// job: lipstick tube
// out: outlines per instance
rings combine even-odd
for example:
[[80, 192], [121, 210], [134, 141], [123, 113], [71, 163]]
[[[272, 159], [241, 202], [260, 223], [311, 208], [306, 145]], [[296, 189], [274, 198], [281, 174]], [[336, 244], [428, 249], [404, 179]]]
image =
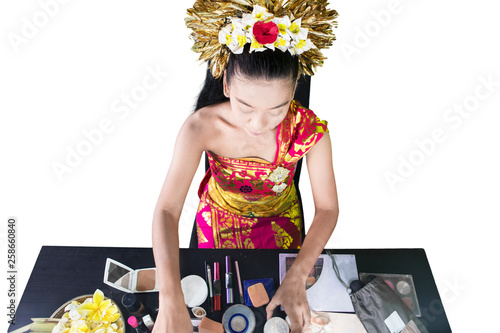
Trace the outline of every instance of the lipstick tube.
[[225, 260], [226, 266], [225, 282], [226, 292], [226, 304], [230, 304], [234, 303], [233, 288], [233, 277], [231, 263], [231, 258], [230, 256], [226, 256]]
[[213, 285], [214, 303], [214, 311], [220, 311], [221, 309], [221, 290], [220, 271], [219, 264], [218, 262], [214, 262], [214, 273], [213, 271], [214, 277]]

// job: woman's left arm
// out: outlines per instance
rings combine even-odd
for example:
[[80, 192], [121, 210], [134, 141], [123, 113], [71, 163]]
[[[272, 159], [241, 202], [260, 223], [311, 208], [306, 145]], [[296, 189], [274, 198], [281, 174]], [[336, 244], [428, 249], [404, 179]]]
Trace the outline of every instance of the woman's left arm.
[[324, 135], [306, 155], [306, 159], [315, 207], [315, 215], [306, 237], [292, 266], [287, 273], [282, 283], [266, 309], [269, 320], [276, 306], [282, 305], [292, 324], [292, 333], [299, 333], [306, 329], [310, 322], [310, 312], [305, 289], [306, 279], [311, 269], [326, 245], [336, 225], [339, 212], [337, 194], [332, 161], [332, 151], [329, 133], [324, 133]]

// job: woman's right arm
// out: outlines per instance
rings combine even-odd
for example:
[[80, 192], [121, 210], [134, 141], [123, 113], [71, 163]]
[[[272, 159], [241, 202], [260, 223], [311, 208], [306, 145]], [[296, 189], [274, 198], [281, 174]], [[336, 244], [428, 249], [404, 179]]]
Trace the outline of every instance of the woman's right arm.
[[152, 227], [152, 236], [153, 250], [159, 286], [159, 312], [154, 329], [154, 333], [187, 332], [191, 333], [193, 331], [189, 313], [185, 304], [180, 282], [179, 255], [179, 241], [178, 232], [179, 220], [186, 196], [195, 173], [199, 164], [202, 153], [205, 148], [199, 114], [195, 113], [187, 118], [178, 134], [170, 167], [160, 193], [154, 212]]

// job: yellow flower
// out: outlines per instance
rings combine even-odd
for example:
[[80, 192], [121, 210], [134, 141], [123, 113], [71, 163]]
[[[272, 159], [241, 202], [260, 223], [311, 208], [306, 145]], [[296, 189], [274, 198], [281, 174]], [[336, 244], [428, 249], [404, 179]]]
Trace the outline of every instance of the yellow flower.
[[239, 47], [243, 47], [246, 44], [247, 40], [246, 36], [241, 34], [237, 36], [237, 39]]
[[252, 13], [253, 18], [257, 21], [261, 21], [265, 20], [271, 16], [273, 16], [271, 14], [267, 12], [266, 8], [258, 5], [254, 5], [254, 7]]
[[286, 24], [282, 23], [280, 23], [278, 24], [279, 32], [284, 35], [285, 33], [286, 35], [286, 31], [287, 27]]
[[97, 323], [100, 322], [107, 323], [116, 321], [120, 316], [119, 312], [116, 306], [112, 305], [110, 299], [104, 301], [104, 295], [101, 290], [97, 289], [94, 294], [92, 302], [82, 304], [78, 308], [79, 311], [83, 311], [86, 316], [87, 320]]
[[87, 324], [84, 320], [78, 320], [72, 322], [71, 327], [69, 331], [71, 333], [84, 333], [89, 331], [89, 328]]
[[282, 38], [278, 38], [276, 42], [275, 41], [275, 46], [277, 47], [281, 46], [285, 46], [286, 44], [286, 40], [285, 40]]
[[300, 32], [300, 22], [298, 25], [297, 22], [293, 22], [290, 26], [289, 29], [292, 33], [297, 34]]
[[297, 43], [296, 48], [302, 49], [305, 45], [306, 47], [306, 41], [302, 39], [303, 40], [301, 40]]
[[258, 50], [264, 48], [264, 46], [257, 41], [253, 35], [251, 45], [251, 50]]

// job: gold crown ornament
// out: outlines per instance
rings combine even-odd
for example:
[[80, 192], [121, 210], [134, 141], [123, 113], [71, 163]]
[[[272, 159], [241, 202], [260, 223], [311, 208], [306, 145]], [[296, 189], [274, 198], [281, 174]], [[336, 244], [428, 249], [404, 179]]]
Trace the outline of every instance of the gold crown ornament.
[[238, 54], [242, 53], [246, 44], [250, 44], [250, 52], [259, 52], [270, 49], [297, 55], [299, 59], [299, 73], [313, 76], [317, 66], [321, 66], [326, 58], [320, 51], [329, 47], [336, 38], [332, 31], [333, 27], [338, 27], [335, 19], [338, 15], [336, 10], [326, 8], [328, 4], [328, 0], [196, 0], [192, 8], [187, 9], [188, 16], [185, 20], [186, 26], [193, 30], [190, 37], [194, 42], [192, 50], [197, 53], [201, 53], [199, 60], [208, 61], [211, 72], [214, 78], [220, 78], [227, 65], [231, 53]]

